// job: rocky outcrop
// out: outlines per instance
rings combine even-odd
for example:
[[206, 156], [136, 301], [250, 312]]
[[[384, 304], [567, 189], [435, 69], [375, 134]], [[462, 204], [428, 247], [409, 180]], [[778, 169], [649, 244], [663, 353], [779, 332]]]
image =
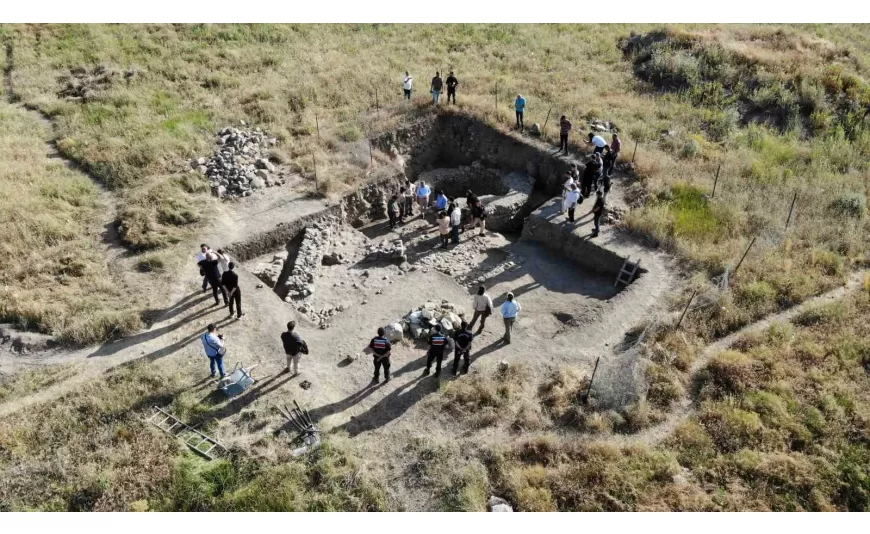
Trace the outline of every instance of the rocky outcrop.
[[442, 333], [451, 334], [461, 327], [461, 322], [465, 316], [464, 308], [444, 300], [439, 304], [428, 302], [416, 309], [409, 311], [399, 323], [403, 326], [403, 331], [413, 339], [420, 339], [429, 336], [434, 325], [440, 325]]
[[228, 196], [240, 197], [249, 196], [253, 190], [276, 185], [282, 185], [285, 181], [283, 176], [276, 174], [276, 167], [268, 158], [266, 152], [269, 148], [277, 144], [277, 139], [258, 128], [250, 130], [226, 127], [218, 132], [220, 145], [209, 159], [202, 157], [190, 162], [193, 171], [206, 175], [209, 179], [213, 196], [221, 197]]

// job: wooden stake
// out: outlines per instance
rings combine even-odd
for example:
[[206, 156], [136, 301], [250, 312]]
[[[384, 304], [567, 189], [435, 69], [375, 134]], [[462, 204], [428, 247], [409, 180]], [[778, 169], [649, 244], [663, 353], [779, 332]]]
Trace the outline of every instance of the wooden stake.
[[692, 294], [685, 307], [676, 325], [675, 326], [675, 330], [679, 329], [680, 326], [691, 304], [697, 293], [697, 289], [695, 289]]
[[720, 163], [718, 167], [717, 165], [717, 170], [715, 176], [713, 189], [711, 194], [711, 198], [715, 197], [715, 194], [719, 176], [721, 167]]
[[635, 161], [635, 157], [638, 145], [638, 141], [636, 140], [631, 162], [634, 163]]
[[541, 136], [543, 137], [546, 126], [548, 122], [549, 117], [552, 110], [551, 107], [548, 111], [548, 113], [543, 127], [541, 130]]
[[496, 120], [498, 120], [498, 86], [496, 81], [495, 88], [495, 106]]
[[755, 237], [754, 237], [741, 258], [734, 270], [729, 274], [733, 276], [737, 271], [741, 265], [750, 250], [754, 244], [757, 238]]
[[583, 396], [583, 401], [585, 404], [588, 400], [597, 370], [600, 361], [600, 357], [597, 357], [591, 378], [590, 377], [590, 382], [584, 395]]
[[796, 191], [795, 193], [791, 205], [785, 227], [787, 229], [790, 223], [795, 205], [798, 193]]
[[316, 112], [315, 114], [316, 128], [317, 132], [318, 142], [322, 141], [321, 140], [320, 137], [319, 122]]
[[371, 139], [369, 139], [370, 159], [370, 168], [373, 168], [373, 158], [372, 143]]
[[318, 182], [316, 164], [316, 159], [315, 155], [312, 150], [311, 154], [313, 159], [314, 167], [315, 192], [319, 191], [318, 190]]
[[376, 112], [379, 117], [379, 102], [377, 88], [375, 87], [376, 106]]

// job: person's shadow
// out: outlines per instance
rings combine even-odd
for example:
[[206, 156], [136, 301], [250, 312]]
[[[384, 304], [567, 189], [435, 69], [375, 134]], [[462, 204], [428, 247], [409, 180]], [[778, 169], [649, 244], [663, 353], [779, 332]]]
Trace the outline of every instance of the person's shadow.
[[337, 428], [348, 432], [349, 436], [354, 437], [364, 432], [379, 428], [400, 417], [412, 406], [429, 394], [437, 390], [439, 386], [437, 378], [419, 376], [404, 386], [396, 389], [365, 412], [359, 416], [352, 418], [347, 422]]

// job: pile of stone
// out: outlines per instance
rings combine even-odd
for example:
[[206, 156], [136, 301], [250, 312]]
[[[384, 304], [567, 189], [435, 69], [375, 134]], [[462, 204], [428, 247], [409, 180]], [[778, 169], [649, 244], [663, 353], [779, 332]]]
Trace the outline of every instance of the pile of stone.
[[365, 257], [364, 261], [369, 262], [390, 262], [403, 263], [407, 261], [406, 249], [401, 238], [396, 238], [367, 246], [365, 252]]
[[272, 261], [269, 263], [262, 262], [257, 264], [252, 273], [265, 283], [269, 288], [274, 288], [283, 270], [284, 264], [287, 260], [288, 254], [285, 250], [274, 255]]
[[618, 129], [615, 124], [608, 121], [606, 121], [595, 119], [590, 122], [590, 128], [592, 132], [601, 133], [613, 132], [618, 133]]
[[304, 229], [303, 238], [290, 275], [285, 283], [287, 294], [284, 301], [298, 300], [311, 296], [314, 292], [314, 283], [316, 275], [329, 246], [332, 231], [329, 225], [319, 222]]
[[443, 333], [450, 335], [461, 327], [461, 322], [465, 315], [465, 311], [462, 307], [442, 299], [440, 304], [428, 302], [416, 309], [408, 312], [401, 321], [389, 324], [385, 328], [385, 336], [392, 341], [400, 341], [406, 334], [413, 339], [426, 338], [431, 332], [432, 327], [439, 324]]
[[276, 138], [270, 136], [259, 128], [249, 130], [225, 127], [218, 133], [221, 145], [209, 159], [202, 157], [190, 162], [194, 170], [206, 175], [210, 179], [212, 195], [219, 197], [244, 197], [252, 194], [252, 190], [285, 184], [284, 177], [276, 173], [276, 167], [268, 158], [266, 152], [269, 148], [277, 144]]

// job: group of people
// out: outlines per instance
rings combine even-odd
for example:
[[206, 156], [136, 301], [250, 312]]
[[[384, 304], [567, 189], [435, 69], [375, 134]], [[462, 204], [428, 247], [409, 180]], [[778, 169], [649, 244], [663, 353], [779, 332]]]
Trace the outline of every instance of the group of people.
[[[440, 101], [440, 97], [446, 84], [447, 92], [447, 103], [450, 104], [452, 98], [452, 103], [456, 105], [456, 92], [459, 82], [452, 70], [446, 80], [441, 79], [440, 72], [436, 72], [430, 83], [430, 92], [433, 104], [437, 106]], [[412, 77], [407, 70], [403, 80], [403, 92], [405, 100], [411, 100], [414, 82]]]
[[589, 132], [588, 143], [594, 146], [593, 152], [589, 157], [585, 165], [582, 175], [577, 164], [572, 162], [569, 170], [565, 172], [565, 181], [563, 186], [562, 197], [561, 214], [567, 213], [569, 222], [575, 222], [575, 208], [587, 198], [591, 197], [594, 190], [595, 202], [591, 211], [593, 215], [593, 226], [592, 237], [596, 237], [600, 231], [600, 221], [605, 212], [606, 206], [606, 198], [611, 188], [611, 181], [613, 169], [621, 148], [621, 143], [618, 134], [614, 133], [612, 137], [612, 143], [608, 144], [601, 136]]
[[238, 319], [243, 316], [241, 301], [241, 290], [239, 286], [238, 275], [234, 272], [235, 264], [229, 255], [221, 249], [214, 251], [204, 242], [200, 247], [200, 253], [196, 256], [196, 261], [203, 279], [202, 284], [202, 292], [207, 292], [210, 285], [212, 290], [216, 306], [220, 304], [218, 294], [222, 296], [224, 305], [229, 307], [229, 316], [232, 317], [236, 313]]
[[411, 182], [407, 181], [397, 194], [392, 195], [387, 204], [387, 211], [390, 229], [395, 228], [397, 224], [405, 222], [405, 217], [414, 217], [414, 205], [419, 208], [421, 216], [425, 217], [429, 210], [434, 208], [436, 215], [435, 223], [439, 230], [441, 247], [446, 248], [451, 242], [457, 245], [460, 241], [460, 234], [467, 229], [479, 228], [479, 235], [484, 236], [487, 214], [486, 208], [478, 196], [470, 190], [466, 191], [465, 205], [470, 217], [470, 224], [463, 224], [463, 212], [456, 198], [448, 197], [444, 190], [434, 189], [421, 180], [415, 188]]
[[[493, 303], [484, 286], [480, 286], [473, 300], [473, 316], [470, 323], [462, 319], [460, 327], [450, 337], [443, 331], [441, 325], [433, 326], [427, 341], [429, 345], [426, 356], [426, 364], [423, 375], [429, 376], [434, 362], [436, 377], [440, 376], [443, 360], [453, 351], [452, 375], [456, 376], [460, 371], [460, 362], [462, 363], [461, 372], [468, 373], [470, 366], [473, 339], [483, 331], [487, 317], [492, 314]], [[377, 331], [377, 335], [370, 340], [369, 346], [373, 355], [374, 370], [373, 383], [379, 383], [381, 370], [383, 369], [385, 381], [390, 381], [390, 363], [392, 344], [385, 336], [385, 329], [381, 327]], [[501, 341], [510, 345], [512, 328], [522, 308], [512, 293], [508, 293], [506, 301], [502, 304], [501, 311], [505, 326], [505, 333]], [[476, 332], [471, 332], [479, 317], [481, 320], [480, 325]]]

